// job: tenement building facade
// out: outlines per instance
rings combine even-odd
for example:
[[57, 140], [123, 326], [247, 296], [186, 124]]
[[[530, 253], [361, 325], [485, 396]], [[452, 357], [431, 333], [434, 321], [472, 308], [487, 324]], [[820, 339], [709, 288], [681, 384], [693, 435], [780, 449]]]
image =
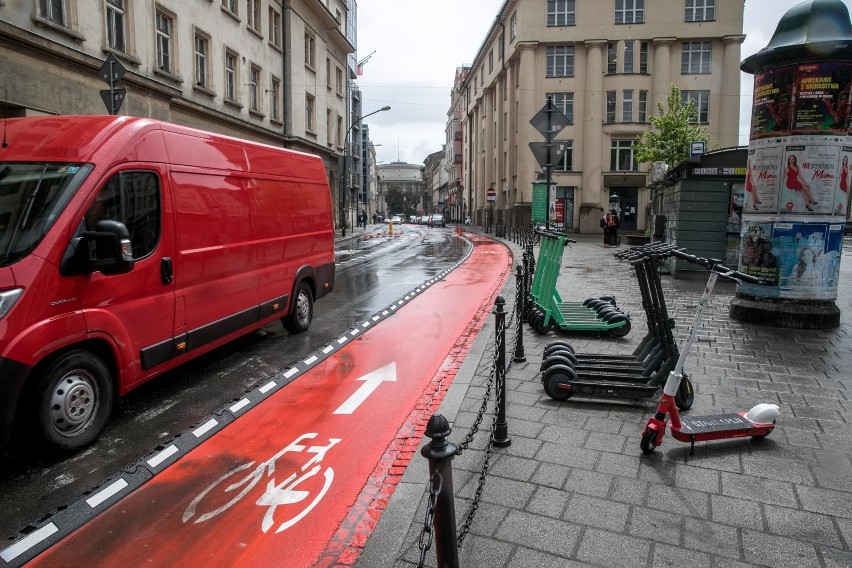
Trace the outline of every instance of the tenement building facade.
[[317, 154], [324, 159], [335, 202], [347, 124], [349, 87], [355, 43], [354, 0], [74, 0], [0, 0], [0, 111], [6, 117], [46, 114], [108, 114], [100, 92], [111, 88], [97, 72], [111, 55], [127, 71], [115, 87], [126, 91], [118, 114], [152, 118]]
[[666, 101], [672, 83], [698, 104], [697, 120], [723, 148], [737, 145], [740, 101], [740, 52], [743, 36], [744, 0], [506, 0], [475, 58], [464, 84], [463, 152], [465, 199], [475, 223], [527, 225], [531, 218], [532, 184], [543, 170], [530, 149], [530, 142], [544, 142], [544, 137], [529, 122], [545, 105], [548, 97], [568, 117], [568, 126], [553, 137], [569, 146], [563, 158], [552, 166], [551, 192], [555, 197], [553, 223], [569, 231], [594, 232], [604, 209], [615, 203], [620, 210], [623, 230], [645, 229], [649, 222], [649, 164], [637, 164], [631, 148], [641, 132], [650, 128], [649, 117], [658, 114], [657, 103]]

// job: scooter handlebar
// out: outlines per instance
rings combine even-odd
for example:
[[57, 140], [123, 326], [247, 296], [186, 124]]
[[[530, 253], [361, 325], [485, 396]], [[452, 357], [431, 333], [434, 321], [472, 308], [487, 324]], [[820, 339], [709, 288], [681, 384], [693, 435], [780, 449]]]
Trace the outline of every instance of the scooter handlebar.
[[721, 260], [701, 257], [690, 254], [681, 249], [672, 249], [671, 254], [676, 257], [691, 263], [696, 264], [714, 272], [725, 278], [731, 279], [740, 283], [749, 283], [756, 284], [760, 283], [760, 279], [754, 276], [747, 274], [726, 266], [722, 264]]

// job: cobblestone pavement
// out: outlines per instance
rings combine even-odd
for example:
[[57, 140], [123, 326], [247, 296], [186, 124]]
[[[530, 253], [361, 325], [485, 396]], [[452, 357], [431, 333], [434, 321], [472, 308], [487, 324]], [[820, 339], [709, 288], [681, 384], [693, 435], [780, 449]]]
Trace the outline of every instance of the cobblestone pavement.
[[[696, 444], [695, 453], [667, 433], [660, 448], [646, 457], [639, 449], [640, 436], [657, 400], [620, 401], [574, 397], [564, 403], [551, 400], [543, 391], [539, 371], [544, 345], [556, 339], [569, 339], [578, 352], [630, 354], [647, 330], [636, 279], [627, 264], [614, 258], [597, 237], [582, 236], [565, 251], [557, 288], [564, 301], [580, 301], [591, 296], [614, 294], [620, 307], [632, 315], [633, 331], [621, 339], [553, 332], [541, 336], [524, 325], [525, 362], [512, 362], [507, 372], [507, 420], [511, 446], [492, 450], [486, 483], [471, 527], [458, 552], [461, 567], [552, 567], [595, 566], [635, 568], [672, 566], [737, 568], [751, 566], [836, 568], [852, 566], [852, 330], [852, 258], [844, 254], [837, 303], [842, 312], [840, 327], [830, 330], [791, 330], [740, 323], [727, 318], [735, 287], [720, 280], [685, 365], [697, 392], [690, 416], [745, 410], [760, 402], [777, 403], [783, 411], [776, 429], [764, 440], [741, 439]], [[361, 567], [414, 566], [420, 558], [418, 544], [426, 511], [427, 461], [418, 454], [406, 471], [356, 565]], [[451, 442], [460, 443], [473, 424], [482, 403], [494, 356], [494, 322], [484, 326], [439, 410], [451, 422]], [[452, 462], [457, 523], [461, 525], [477, 487], [492, 418], [489, 412], [471, 446]], [[663, 275], [664, 294], [680, 345], [693, 318], [706, 278], [678, 279]], [[510, 311], [515, 307], [515, 278], [511, 278], [502, 291]], [[508, 362], [515, 344], [514, 329], [507, 332]], [[426, 566], [436, 566], [434, 547], [426, 553]], [[522, 249], [506, 240], [519, 263]]]

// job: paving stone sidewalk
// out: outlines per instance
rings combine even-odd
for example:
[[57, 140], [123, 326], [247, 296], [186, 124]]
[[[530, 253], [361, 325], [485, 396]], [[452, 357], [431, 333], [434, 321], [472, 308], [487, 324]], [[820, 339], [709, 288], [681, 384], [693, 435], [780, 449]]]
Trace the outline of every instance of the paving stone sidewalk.
[[[555, 332], [539, 335], [524, 324], [525, 363], [512, 362], [507, 372], [507, 419], [511, 446], [493, 449], [484, 489], [471, 527], [459, 550], [460, 565], [467, 567], [723, 567], [852, 567], [852, 266], [852, 258], [844, 254], [837, 303], [842, 312], [840, 328], [824, 331], [802, 331], [745, 324], [728, 319], [728, 307], [736, 288], [720, 280], [685, 366], [697, 393], [690, 415], [741, 411], [763, 401], [781, 405], [778, 427], [764, 440], [741, 439], [696, 444], [695, 453], [668, 434], [654, 453], [646, 457], [639, 449], [641, 430], [656, 407], [653, 401], [619, 401], [573, 397], [564, 403], [551, 400], [543, 391], [539, 371], [544, 346], [555, 339], [569, 339], [578, 352], [630, 354], [647, 330], [636, 279], [626, 263], [601, 246], [600, 239], [582, 236], [565, 251], [557, 289], [565, 301], [580, 301], [591, 296], [614, 294], [620, 307], [632, 315], [633, 330], [622, 340]], [[420, 557], [418, 543], [426, 511], [427, 461], [418, 454], [407, 470], [356, 564], [360, 567], [415, 567]], [[440, 408], [453, 428], [450, 440], [458, 445], [469, 431], [482, 403], [495, 352], [493, 318], [485, 325]], [[471, 446], [453, 461], [456, 518], [460, 526], [477, 488], [492, 418], [490, 410]], [[706, 278], [678, 279], [663, 275], [665, 296], [679, 346], [693, 318]], [[515, 304], [515, 278], [511, 278], [502, 291], [510, 312]], [[507, 363], [516, 340], [513, 329], [507, 332]], [[434, 548], [426, 553], [426, 566], [436, 566]], [[519, 264], [522, 249], [506, 240]]]

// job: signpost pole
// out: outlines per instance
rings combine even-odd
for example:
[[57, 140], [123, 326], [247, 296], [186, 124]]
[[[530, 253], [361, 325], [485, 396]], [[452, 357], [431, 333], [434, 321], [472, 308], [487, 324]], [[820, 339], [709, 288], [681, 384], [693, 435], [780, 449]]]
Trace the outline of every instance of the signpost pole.
[[550, 215], [552, 174], [551, 167], [551, 157], [552, 155], [551, 148], [553, 136], [552, 127], [552, 118], [553, 108], [552, 97], [548, 95], [546, 104], [547, 114], [547, 121], [546, 142], [547, 152], [546, 175], [546, 189], [547, 201], [546, 205], [547, 209], [545, 227], [546, 231], [550, 229]]

